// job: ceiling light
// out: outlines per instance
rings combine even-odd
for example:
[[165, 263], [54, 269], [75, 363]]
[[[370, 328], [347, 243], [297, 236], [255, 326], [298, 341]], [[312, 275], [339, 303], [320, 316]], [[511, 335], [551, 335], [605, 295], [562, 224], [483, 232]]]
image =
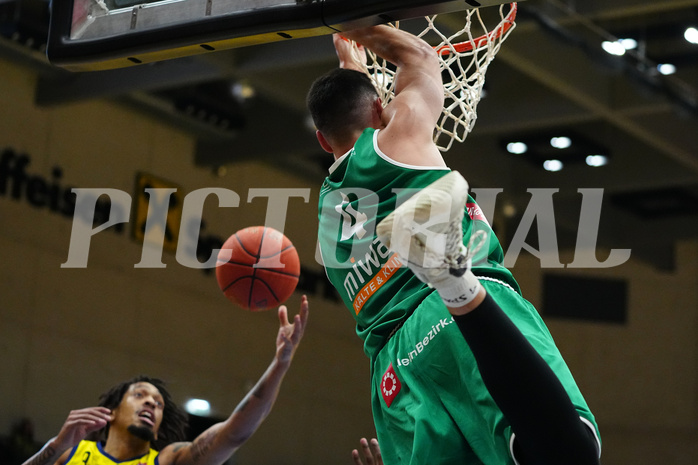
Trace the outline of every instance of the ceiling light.
[[232, 95], [240, 101], [244, 101], [249, 99], [255, 96], [256, 92], [254, 88], [247, 83], [243, 82], [236, 82], [231, 85], [230, 91]]
[[533, 165], [538, 169], [544, 168], [549, 171], [558, 171], [564, 167], [583, 165], [588, 155], [602, 154], [610, 158], [612, 154], [608, 148], [592, 139], [569, 128], [560, 127], [549, 131], [537, 132], [530, 134], [513, 134], [499, 141], [500, 149], [511, 154], [519, 160], [523, 160]]
[[544, 169], [548, 171], [555, 172], [562, 170], [563, 166], [563, 163], [559, 160], [546, 160], [543, 164]]
[[558, 149], [565, 149], [570, 147], [572, 143], [571, 139], [568, 137], [553, 137], [550, 141], [551, 146]]
[[687, 41], [694, 44], [698, 44], [698, 29], [694, 27], [690, 27], [685, 30], [684, 36]]
[[608, 158], [604, 155], [591, 155], [587, 156], [585, 161], [588, 166], [594, 167], [598, 167], [606, 165], [608, 162]]
[[205, 400], [201, 399], [197, 399], [193, 398], [188, 400], [185, 404], [185, 410], [189, 413], [193, 415], [202, 416], [208, 416], [211, 411], [209, 402]]
[[625, 54], [626, 49], [620, 41], [603, 41], [602, 44], [602, 48], [609, 54], [617, 56], [621, 56]]
[[507, 218], [513, 218], [517, 213], [517, 211], [516, 206], [510, 203], [505, 203], [502, 209], [502, 211], [503, 215]]
[[636, 40], [631, 38], [627, 38], [623, 39], [619, 39], [618, 42], [623, 46], [625, 50], [632, 50], [637, 48], [638, 44]]
[[526, 144], [522, 142], [510, 142], [512, 143], [508, 143], [506, 148], [509, 153], [516, 154], [522, 154], [527, 152], [528, 148]]
[[676, 71], [676, 66], [672, 64], [668, 63], [664, 63], [666, 64], [659, 64], [657, 67], [658, 72], [663, 75], [671, 75], [675, 73]]

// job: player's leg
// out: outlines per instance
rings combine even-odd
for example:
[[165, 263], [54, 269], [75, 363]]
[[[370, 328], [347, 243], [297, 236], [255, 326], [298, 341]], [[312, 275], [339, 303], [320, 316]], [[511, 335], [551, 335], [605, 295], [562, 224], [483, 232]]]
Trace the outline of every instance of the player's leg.
[[535, 309], [517, 293], [501, 284], [486, 283], [487, 297], [479, 307], [466, 315], [453, 317], [475, 358], [481, 377], [490, 394], [511, 425], [515, 436], [514, 451], [520, 464], [597, 464], [600, 450], [592, 415], [542, 321], [538, 321]]

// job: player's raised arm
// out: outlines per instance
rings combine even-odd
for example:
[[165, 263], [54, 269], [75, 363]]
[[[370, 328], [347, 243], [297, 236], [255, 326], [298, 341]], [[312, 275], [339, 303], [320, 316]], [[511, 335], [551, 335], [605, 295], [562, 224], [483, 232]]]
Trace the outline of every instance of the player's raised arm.
[[254, 387], [239, 404], [227, 420], [212, 426], [190, 443], [174, 443], [167, 447], [160, 453], [159, 460], [160, 465], [217, 465], [224, 462], [245, 442], [249, 439], [269, 413], [278, 395], [282, 381], [289, 368], [296, 350], [302, 338], [308, 318], [308, 299], [303, 295], [299, 314], [295, 315], [292, 322], [289, 321], [286, 307], [282, 305], [278, 310], [280, 325], [276, 340], [276, 353], [270, 365]]
[[[385, 25], [381, 25], [341, 33], [345, 37], [351, 39], [397, 66], [397, 71], [394, 91], [395, 97], [386, 107], [381, 116], [386, 126], [379, 140], [381, 147], [388, 156], [408, 163], [433, 165], [432, 156], [440, 160], [441, 156], [433, 143], [433, 131], [443, 109], [444, 93], [438, 56], [431, 46], [423, 40], [407, 32]], [[421, 151], [418, 157], [414, 157], [416, 143]], [[405, 153], [409, 155], [409, 160], [401, 160]], [[413, 147], [404, 151], [403, 146]], [[342, 57], [338, 49], [341, 65]]]

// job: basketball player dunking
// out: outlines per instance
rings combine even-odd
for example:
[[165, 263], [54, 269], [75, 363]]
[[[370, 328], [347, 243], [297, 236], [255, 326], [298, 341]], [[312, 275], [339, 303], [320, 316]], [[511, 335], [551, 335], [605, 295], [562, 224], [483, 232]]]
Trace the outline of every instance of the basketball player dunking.
[[333, 37], [341, 68], [320, 77], [309, 91], [308, 104], [316, 126], [319, 144], [336, 158], [320, 191], [319, 243], [327, 274], [356, 320], [356, 332], [364, 341], [364, 349], [371, 361], [373, 414], [383, 458], [388, 465], [459, 464], [598, 464], [600, 448], [595, 420], [541, 318], [531, 304], [524, 299], [512, 274], [501, 265], [503, 254], [498, 240], [468, 193], [468, 184], [457, 172], [450, 172], [431, 137], [445, 99], [436, 52], [424, 41], [404, 31], [384, 25], [342, 33], [397, 66], [395, 97], [385, 108], [346, 39]]

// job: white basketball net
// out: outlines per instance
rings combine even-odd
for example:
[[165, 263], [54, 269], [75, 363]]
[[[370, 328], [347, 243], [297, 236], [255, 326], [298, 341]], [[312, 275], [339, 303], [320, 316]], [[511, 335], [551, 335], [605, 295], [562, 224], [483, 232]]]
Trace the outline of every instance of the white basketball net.
[[[500, 5], [497, 16], [487, 21], [492, 24], [498, 20], [498, 24], [490, 29], [479, 8], [465, 10], [466, 24], [455, 33], [447, 35], [438, 28], [446, 30], [453, 27], [435, 24], [437, 16], [423, 17], [427, 24], [418, 36], [430, 43], [441, 41], [434, 47], [440, 59], [445, 96], [444, 109], [435, 130], [434, 141], [442, 152], [449, 150], [454, 141], [463, 142], [475, 124], [477, 117], [477, 105], [481, 97], [487, 68], [498, 52], [503, 41], [509, 36], [515, 25], [516, 3]], [[396, 70], [370, 50], [366, 50], [367, 54], [366, 72], [373, 82], [384, 105], [387, 105], [394, 96], [393, 87]], [[398, 21], [391, 26], [400, 28]]]

